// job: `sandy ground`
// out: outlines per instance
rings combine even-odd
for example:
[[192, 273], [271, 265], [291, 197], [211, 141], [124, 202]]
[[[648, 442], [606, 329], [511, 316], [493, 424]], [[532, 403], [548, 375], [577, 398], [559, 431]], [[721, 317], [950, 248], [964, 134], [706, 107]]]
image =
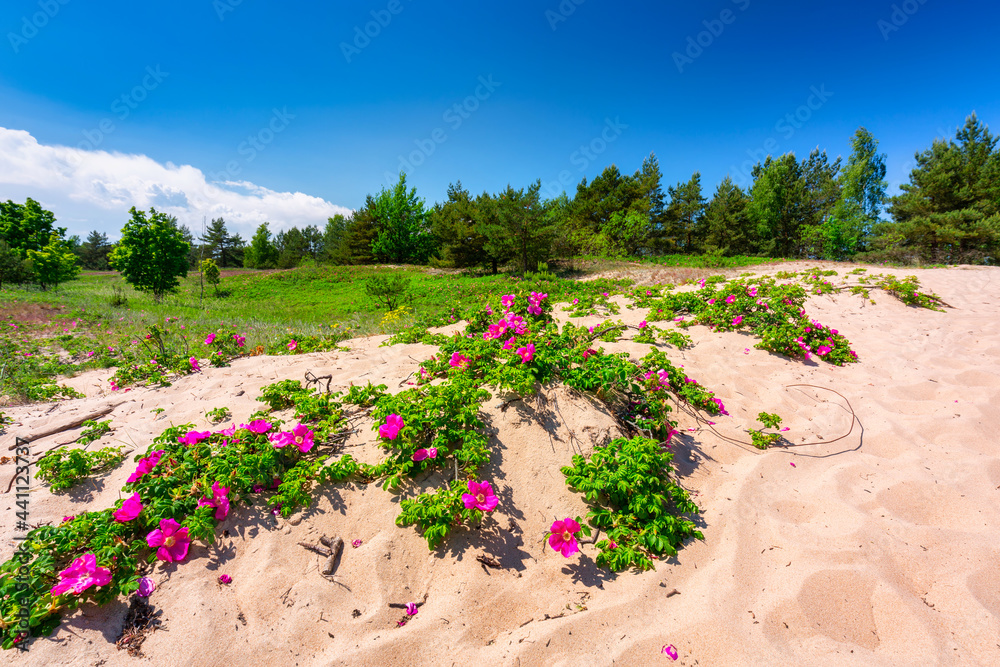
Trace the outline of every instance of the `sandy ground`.
[[[494, 448], [485, 476], [495, 481], [502, 503], [480, 529], [458, 534], [433, 553], [414, 529], [395, 527], [398, 498], [376, 485], [326, 487], [312, 506], [291, 521], [276, 519], [259, 507], [235, 510], [222, 525], [216, 546], [194, 546], [187, 562], [154, 571], [159, 588], [151, 598], [163, 625], [143, 643], [144, 657], [134, 658], [114, 649], [128, 603], [81, 607], [51, 637], [34, 641], [29, 654], [0, 654], [2, 664], [103, 665], [407, 665], [422, 664], [573, 665], [607, 664], [1000, 665], [1000, 268], [960, 267], [886, 272], [913, 274], [955, 308], [941, 313], [907, 307], [885, 295], [873, 306], [851, 296], [811, 297], [806, 312], [849, 337], [862, 362], [845, 368], [794, 361], [751, 348], [757, 340], [737, 333], [712, 334], [702, 327], [688, 329], [697, 345], [667, 354], [723, 399], [732, 416], [715, 419], [718, 434], [742, 440], [761, 409], [783, 416], [791, 443], [819, 443], [761, 453], [725, 440], [682, 413], [679, 476], [701, 505], [704, 537], [649, 573], [610, 573], [595, 567], [593, 546], [567, 560], [543, 547], [543, 535], [552, 518], [585, 514], [581, 497], [568, 491], [558, 467], [619, 433], [614, 420], [597, 403], [565, 388], [548, 387], [537, 398], [505, 404], [497, 395], [483, 413]], [[8, 410], [17, 421], [0, 443], [111, 402], [116, 432], [98, 444], [125, 443], [138, 454], [170, 422], [207, 426], [204, 410], [225, 405], [241, 420], [263, 405], [254, 401], [261, 386], [282, 379], [332, 372], [335, 388], [370, 380], [398, 391], [432, 349], [419, 345], [378, 347], [385, 337], [351, 341], [349, 352], [248, 359], [179, 380], [170, 388], [111, 394], [101, 373], [70, 380], [90, 398]], [[65, 515], [113, 504], [134, 464], [129, 462], [76, 492], [58, 497], [39, 487], [31, 500], [32, 521], [58, 521]], [[334, 584], [318, 575], [319, 557], [295, 545], [323, 533], [364, 542], [345, 551]], [[402, 629], [395, 626], [403, 613], [387, 604], [425, 600], [420, 612]], [[14, 498], [8, 494], [0, 520], [0, 535], [13, 536]], [[359, 458], [374, 456], [373, 433], [350, 442]], [[603, 348], [643, 355], [649, 347], [625, 341]], [[66, 433], [33, 443], [36, 452], [69, 438]], [[482, 553], [499, 559], [502, 569], [488, 569], [475, 559]], [[635, 325], [646, 313], [622, 308], [621, 320]], [[676, 664], [660, 652], [666, 643], [681, 653]], [[862, 424], [844, 439], [852, 421], [845, 398]], [[9, 558], [14, 542], [4, 538], [0, 555]], [[216, 582], [220, 572], [233, 576], [228, 587]], [[410, 493], [438, 482], [432, 478], [418, 482]], [[14, 471], [11, 464], [0, 467], [5, 482]], [[755, 271], [794, 270], [787, 264]]]

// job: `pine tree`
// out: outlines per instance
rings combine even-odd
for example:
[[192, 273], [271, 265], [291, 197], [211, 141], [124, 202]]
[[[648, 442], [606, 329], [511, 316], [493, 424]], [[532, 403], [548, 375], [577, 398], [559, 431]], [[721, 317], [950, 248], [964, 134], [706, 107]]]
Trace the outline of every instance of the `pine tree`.
[[760, 254], [773, 257], [795, 257], [800, 250], [801, 224], [804, 218], [805, 186], [801, 165], [792, 152], [775, 159], [768, 156], [763, 164], [756, 165], [753, 171], [754, 181], [751, 191], [751, 199], [747, 212], [756, 229], [757, 249]]
[[319, 261], [339, 265], [349, 263], [349, 254], [347, 246], [347, 234], [350, 223], [349, 219], [340, 214], [338, 214], [328, 219], [323, 231], [319, 256]]
[[475, 201], [460, 182], [448, 186], [448, 200], [436, 205], [430, 212], [430, 223], [433, 234], [439, 241], [443, 258], [452, 266], [459, 268], [477, 266], [491, 267], [496, 271], [497, 259], [485, 251], [486, 239], [477, 227], [483, 222]]
[[101, 271], [108, 270], [108, 257], [112, 247], [106, 234], [94, 230], [88, 235], [86, 241], [80, 246], [80, 253], [81, 263], [84, 269]]
[[699, 172], [694, 172], [690, 180], [668, 188], [670, 199], [664, 214], [665, 228], [665, 235], [670, 249], [676, 252], [695, 253], [700, 251], [705, 233], [703, 216], [705, 207], [705, 201], [701, 189], [701, 177]]
[[911, 256], [926, 261], [997, 263], [1000, 249], [1000, 152], [997, 148], [998, 140], [973, 112], [962, 128], [957, 131], [955, 140], [933, 142], [931, 148], [915, 155], [917, 166], [910, 172], [910, 182], [901, 186], [902, 194], [892, 197], [889, 209], [894, 223], [880, 225], [875, 245], [878, 250], [895, 255]]
[[712, 199], [705, 208], [704, 223], [706, 234], [704, 241], [704, 251], [709, 252], [720, 252], [727, 256], [738, 255], [752, 255], [755, 250], [755, 230], [747, 212], [749, 199], [740, 187], [727, 175], [717, 188]]
[[551, 251], [553, 230], [539, 196], [541, 183], [539, 179], [529, 187], [516, 190], [510, 185], [503, 191], [492, 197], [485, 194], [476, 199], [484, 221], [477, 227], [486, 240], [484, 249], [499, 265], [507, 261], [514, 261], [518, 263], [522, 272], [537, 271], [538, 263], [547, 259]]

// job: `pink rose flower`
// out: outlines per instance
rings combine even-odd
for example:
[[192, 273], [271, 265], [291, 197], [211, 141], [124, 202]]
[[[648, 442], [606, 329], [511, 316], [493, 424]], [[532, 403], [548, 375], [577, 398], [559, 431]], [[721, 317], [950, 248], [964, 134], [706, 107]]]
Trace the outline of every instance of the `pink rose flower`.
[[210, 333], [206, 338], [204, 342], [205, 345], [211, 345], [214, 341], [216, 338], [216, 334], [214, 333]]
[[96, 566], [96, 556], [92, 554], [86, 554], [75, 559], [70, 566], [59, 573], [60, 581], [51, 588], [50, 592], [53, 597], [66, 593], [79, 595], [92, 586], [103, 586], [111, 583], [111, 574], [109, 569]]
[[282, 448], [289, 445], [294, 445], [303, 453], [310, 451], [314, 445], [314, 432], [305, 425], [300, 423], [289, 432], [281, 432], [274, 435], [271, 440], [275, 448]]
[[132, 483], [137, 481], [150, 472], [158, 464], [166, 450], [157, 450], [149, 456], [139, 460], [136, 471], [127, 479], [127, 483]]
[[135, 594], [140, 597], [147, 597], [153, 593], [156, 589], [156, 585], [154, 581], [147, 577], [141, 577], [138, 583], [138, 588]]
[[187, 526], [183, 528], [173, 519], [161, 519], [160, 528], [152, 531], [147, 535], [147, 544], [152, 548], [156, 548], [158, 559], [168, 562], [180, 562], [186, 558], [190, 543]]
[[533, 343], [526, 346], [517, 349], [516, 354], [520, 355], [522, 363], [528, 363], [533, 360], [533, 356], [535, 352], [535, 346]]
[[195, 445], [208, 438], [212, 435], [210, 431], [201, 432], [193, 431], [189, 431], [186, 435], [177, 437], [180, 444], [191, 445]]
[[578, 543], [576, 536], [582, 527], [574, 519], [568, 518], [561, 520], [557, 520], [552, 524], [550, 529], [549, 544], [554, 550], [560, 553], [567, 558], [579, 551]]
[[265, 420], [261, 419], [257, 419], [248, 424], [241, 424], [239, 428], [248, 430], [251, 432], [258, 434], [265, 434], [273, 428], [273, 425]]
[[498, 504], [499, 500], [491, 488], [491, 484], [487, 481], [477, 482], [470, 479], [467, 484], [469, 492], [462, 495], [462, 499], [464, 504], [467, 509], [475, 509], [487, 512], [494, 510]]
[[379, 436], [389, 440], [393, 440], [397, 438], [401, 430], [404, 426], [404, 422], [401, 416], [394, 414], [389, 414], [386, 419], [386, 423], [379, 427]]
[[113, 516], [116, 522], [124, 523], [133, 520], [139, 516], [143, 508], [139, 492], [135, 492], [132, 496], [125, 500], [121, 507], [114, 512]]
[[192, 356], [189, 360], [189, 362], [194, 372], [200, 372], [200, 368], [198, 360], [194, 357]]
[[412, 461], [417, 462], [429, 459], [436, 459], [438, 451], [437, 448], [421, 448], [416, 450], [412, 456]]
[[216, 508], [215, 517], [216, 521], [221, 521], [226, 518], [230, 509], [230, 502], [228, 498], [228, 493], [231, 487], [221, 487], [217, 481], [212, 484], [212, 499], [203, 498], [199, 500], [197, 507], [201, 507], [208, 506]]

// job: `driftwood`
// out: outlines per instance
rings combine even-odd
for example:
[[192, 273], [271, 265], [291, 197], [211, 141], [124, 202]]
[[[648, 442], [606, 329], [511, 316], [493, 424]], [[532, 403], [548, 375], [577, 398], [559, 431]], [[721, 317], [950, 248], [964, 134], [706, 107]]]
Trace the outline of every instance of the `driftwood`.
[[333, 575], [336, 565], [336, 561], [342, 551], [344, 546], [344, 542], [342, 538], [338, 537], [329, 538], [324, 535], [319, 538], [320, 544], [315, 544], [304, 542], [299, 542], [298, 545], [327, 558], [321, 571], [324, 576], [329, 576]]
[[[330, 576], [334, 574], [337, 559], [344, 547], [344, 542], [342, 538], [338, 537], [335, 537], [330, 540], [325, 540], [331, 544], [329, 544], [330, 550], [330, 554], [327, 559], [321, 572], [325, 576]], [[325, 538], [321, 538], [322, 542]]]
[[[32, 442], [58, 433], [76, 428], [82, 425], [85, 421], [92, 420], [105, 416], [122, 404], [122, 402], [120, 402], [74, 418], [70, 421], [57, 426], [51, 427], [43, 431], [37, 432], [21, 438], [23, 441]], [[9, 450], [13, 450], [18, 446], [16, 442], [8, 447]]]

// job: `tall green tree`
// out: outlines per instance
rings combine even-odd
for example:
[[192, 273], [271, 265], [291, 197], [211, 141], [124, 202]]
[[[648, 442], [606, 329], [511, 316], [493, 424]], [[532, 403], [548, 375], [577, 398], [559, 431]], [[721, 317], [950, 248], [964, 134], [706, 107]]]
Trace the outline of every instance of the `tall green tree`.
[[43, 291], [72, 279], [79, 273], [80, 269], [77, 263], [77, 256], [72, 250], [70, 244], [54, 231], [50, 236], [47, 244], [38, 250], [30, 249], [26, 252], [36, 279]]
[[930, 148], [915, 155], [916, 167], [910, 172], [910, 182], [901, 186], [901, 194], [891, 198], [889, 209], [893, 223], [879, 225], [875, 249], [914, 256], [924, 261], [947, 262], [978, 262], [997, 263], [1000, 250], [1000, 152], [997, 148], [998, 140], [973, 112], [957, 132], [954, 140], [935, 140]]
[[131, 218], [122, 229], [122, 236], [110, 255], [109, 261], [112, 268], [122, 273], [125, 280], [137, 290], [150, 292], [156, 302], [161, 302], [166, 293], [176, 290], [180, 277], [186, 276], [189, 268], [188, 255], [190, 248], [178, 226], [175, 218], [151, 208], [148, 217], [133, 206], [130, 210]]
[[875, 225], [879, 222], [882, 208], [886, 200], [886, 155], [878, 153], [878, 142], [866, 128], [860, 127], [852, 139], [852, 152], [844, 168], [838, 176], [839, 196], [829, 212], [813, 232], [814, 253], [827, 259], [842, 260], [868, 248], [867, 244]]
[[538, 180], [529, 187], [516, 190], [510, 185], [503, 191], [492, 197], [484, 193], [476, 201], [483, 216], [483, 223], [478, 227], [486, 240], [483, 249], [500, 263], [510, 260], [517, 262], [522, 272], [536, 271], [539, 262], [547, 260], [551, 251], [553, 230], [539, 196], [542, 181]]
[[804, 199], [805, 181], [802, 176], [802, 167], [792, 152], [775, 159], [768, 155], [763, 163], [755, 166], [753, 171], [754, 181], [751, 191], [751, 200], [747, 209], [748, 215], [756, 228], [757, 250], [760, 254], [773, 257], [796, 257], [801, 245], [801, 224], [804, 217]]
[[309, 247], [307, 239], [296, 226], [281, 232], [277, 235], [275, 244], [278, 250], [277, 267], [281, 269], [287, 269], [297, 267], [308, 254]]
[[458, 183], [449, 185], [445, 202], [437, 204], [430, 212], [430, 221], [432, 232], [439, 242], [443, 259], [452, 266], [460, 268], [478, 266], [490, 267], [496, 272], [499, 258], [491, 255], [485, 250], [486, 240], [480, 230], [480, 226], [485, 223], [475, 200], [459, 181]]
[[756, 232], [747, 212], [749, 199], [742, 189], [727, 175], [719, 185], [706, 207], [704, 215], [704, 225], [706, 233], [703, 247], [706, 252], [720, 252], [728, 256], [741, 254], [746, 255], [753, 254], [756, 249], [755, 238]]
[[319, 261], [336, 265], [349, 264], [349, 252], [347, 246], [347, 235], [350, 223], [349, 219], [340, 213], [327, 219], [320, 242]]
[[269, 229], [269, 223], [263, 222], [257, 229], [244, 253], [244, 267], [256, 269], [274, 269], [277, 265], [278, 251], [273, 242], [271, 233]]
[[12, 201], [0, 202], [0, 240], [6, 241], [10, 248], [20, 253], [22, 258], [27, 258], [27, 250], [39, 250], [49, 243], [51, 235], [55, 233], [61, 238], [65, 238], [66, 228], [55, 227], [56, 218], [52, 212], [44, 209], [34, 200], [29, 197], [23, 205]]
[[94, 229], [87, 237], [86, 241], [80, 245], [80, 256], [82, 267], [88, 270], [97, 270], [101, 271], [109, 269], [108, 259], [112, 246], [108, 239], [107, 235]]
[[191, 231], [185, 224], [179, 227], [183, 241], [188, 244], [189, 248], [187, 258], [189, 270], [197, 270], [205, 249], [197, 244]]
[[376, 262], [375, 257], [372, 249], [378, 234], [379, 230], [372, 212], [375, 207], [374, 197], [367, 195], [365, 206], [359, 210], [355, 211], [349, 220], [345, 230], [344, 239], [344, 248], [349, 264], [370, 264]]
[[314, 260], [318, 259], [322, 250], [323, 242], [323, 235], [316, 225], [308, 225], [301, 230], [302, 235], [305, 242], [305, 251], [308, 256]]
[[212, 258], [219, 267], [225, 268], [230, 267], [238, 267], [243, 265], [243, 259], [244, 243], [240, 235], [230, 235], [223, 217], [212, 220], [204, 234], [199, 240], [203, 247], [205, 258]]
[[704, 221], [705, 199], [702, 194], [700, 172], [694, 172], [691, 179], [668, 188], [670, 200], [664, 213], [664, 232], [668, 243], [667, 247], [675, 252], [688, 253], [695, 253], [700, 251], [705, 234]]
[[398, 183], [391, 189], [383, 188], [371, 201], [371, 206], [367, 211], [374, 223], [377, 231], [371, 245], [372, 254], [377, 261], [386, 262], [414, 264], [425, 264], [436, 251], [436, 242], [429, 226], [428, 216], [422, 199], [417, 196], [415, 188], [407, 189], [405, 173], [401, 173]]

